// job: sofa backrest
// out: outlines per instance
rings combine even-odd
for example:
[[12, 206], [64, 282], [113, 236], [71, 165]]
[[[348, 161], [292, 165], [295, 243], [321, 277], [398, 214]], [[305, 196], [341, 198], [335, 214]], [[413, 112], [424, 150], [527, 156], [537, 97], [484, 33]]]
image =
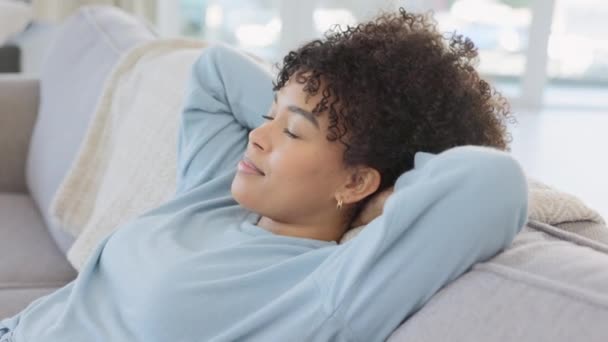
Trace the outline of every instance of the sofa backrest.
[[82, 140], [99, 98], [105, 81], [114, 66], [125, 52], [143, 42], [155, 39], [156, 35], [147, 23], [116, 8], [109, 6], [88, 6], [82, 8], [66, 20], [58, 30], [40, 70], [40, 104], [38, 116], [31, 139], [26, 167], [26, 182], [31, 195], [36, 203], [51, 234], [61, 250], [65, 253], [73, 241], [73, 237], [60, 230], [50, 218], [48, 208], [56, 190], [69, 169]]
[[474, 265], [470, 271], [444, 287], [436, 294], [418, 312], [403, 323], [386, 342], [421, 341], [541, 341], [564, 342], [575, 341], [598, 342], [606, 341], [608, 336], [608, 267], [608, 245], [537, 221], [530, 221], [516, 237], [511, 246], [488, 261]]

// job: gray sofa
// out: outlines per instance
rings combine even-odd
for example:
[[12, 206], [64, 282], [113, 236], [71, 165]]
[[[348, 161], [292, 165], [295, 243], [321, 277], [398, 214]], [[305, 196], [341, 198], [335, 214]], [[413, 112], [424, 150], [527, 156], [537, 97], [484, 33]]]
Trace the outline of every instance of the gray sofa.
[[[0, 76], [0, 319], [13, 315], [23, 309], [34, 299], [51, 292], [75, 278], [76, 272], [67, 261], [66, 252], [75, 239], [61, 230], [50, 218], [48, 210], [52, 198], [74, 159], [100, 95], [104, 81], [120, 58], [132, 47], [157, 37], [147, 25], [120, 11], [109, 7], [84, 7], [59, 28], [37, 79], [14, 75]], [[420, 310], [403, 323], [388, 340], [394, 341], [608, 341], [608, 329], [603, 323], [608, 320], [608, 246], [579, 232], [607, 229], [588, 222], [568, 222], [559, 228], [530, 220], [511, 247], [487, 262], [478, 264], [464, 275], [443, 288]]]

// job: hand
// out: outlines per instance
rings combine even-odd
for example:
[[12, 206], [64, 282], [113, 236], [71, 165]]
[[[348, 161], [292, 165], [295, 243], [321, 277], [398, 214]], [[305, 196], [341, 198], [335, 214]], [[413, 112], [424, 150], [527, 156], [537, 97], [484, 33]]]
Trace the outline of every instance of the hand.
[[381, 192], [374, 194], [370, 199], [365, 205], [357, 216], [354, 220], [351, 225], [352, 228], [368, 224], [370, 222], [374, 219], [382, 214], [384, 206], [386, 200], [394, 191], [394, 186], [389, 187]]

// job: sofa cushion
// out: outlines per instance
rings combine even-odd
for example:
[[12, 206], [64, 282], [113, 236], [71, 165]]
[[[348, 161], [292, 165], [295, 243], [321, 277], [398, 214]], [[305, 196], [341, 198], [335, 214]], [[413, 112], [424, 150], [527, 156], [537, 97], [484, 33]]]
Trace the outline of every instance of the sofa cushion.
[[[22, 288], [38, 289], [43, 288], [54, 288], [62, 286], [75, 278], [76, 272], [70, 265], [50, 236], [35, 205], [32, 200], [27, 194], [9, 193], [0, 193], [0, 216], [2, 220], [0, 224], [0, 292]], [[14, 306], [0, 299], [0, 312], [10, 305]], [[17, 299], [10, 303], [18, 303]]]
[[39, 80], [23, 77], [18, 74], [0, 75], [0, 192], [11, 192], [26, 193], [27, 189], [25, 181], [25, 167], [28, 148], [33, 127], [35, 123], [38, 109], [39, 87]]
[[42, 214], [44, 221], [61, 250], [65, 253], [73, 241], [72, 237], [60, 230], [48, 215], [48, 207], [55, 192], [70, 166], [98, 100], [103, 85], [112, 68], [124, 53], [139, 43], [153, 39], [155, 35], [144, 22], [113, 7], [103, 6], [82, 7], [58, 29], [40, 73], [41, 83], [41, 100], [38, 120], [34, 128], [26, 168], [26, 179], [29, 190]]
[[608, 246], [542, 223], [529, 222], [509, 248], [487, 262], [475, 265], [472, 270], [438, 292], [422, 309], [403, 324], [394, 332], [389, 341], [537, 341], [605, 341], [608, 334], [608, 327], [605, 323], [608, 319]]

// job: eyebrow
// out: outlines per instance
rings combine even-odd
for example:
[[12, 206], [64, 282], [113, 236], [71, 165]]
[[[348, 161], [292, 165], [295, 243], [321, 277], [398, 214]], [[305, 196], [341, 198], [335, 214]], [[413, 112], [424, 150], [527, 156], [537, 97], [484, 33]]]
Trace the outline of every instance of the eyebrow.
[[[290, 105], [286, 108], [292, 112], [303, 116], [309, 121], [313, 123], [318, 130], [319, 128], [319, 124], [314, 114], [311, 112], [297, 106], [291, 105]], [[277, 94], [275, 91], [274, 96], [274, 101], [276, 104], [277, 100]]]

